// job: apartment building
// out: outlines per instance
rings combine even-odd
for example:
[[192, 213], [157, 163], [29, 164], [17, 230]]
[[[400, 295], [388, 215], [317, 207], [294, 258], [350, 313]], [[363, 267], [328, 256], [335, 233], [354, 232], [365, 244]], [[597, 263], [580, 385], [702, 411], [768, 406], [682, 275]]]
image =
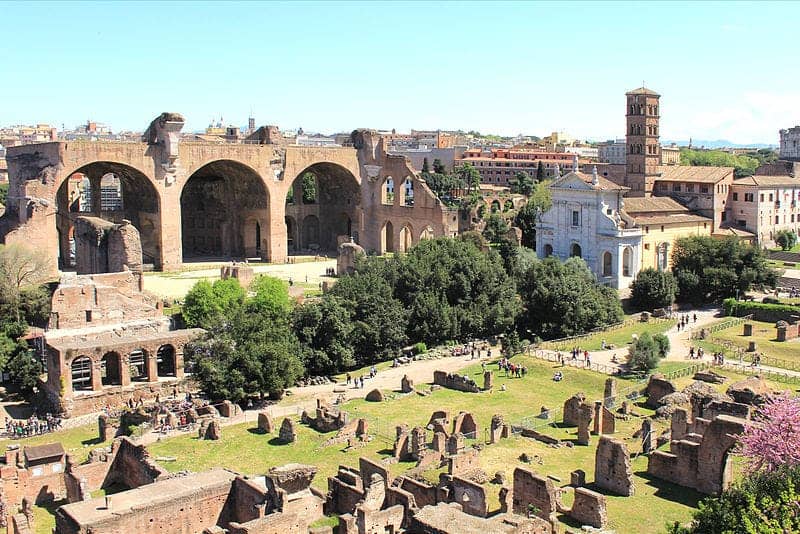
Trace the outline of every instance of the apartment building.
[[759, 244], [772, 246], [776, 232], [787, 229], [800, 234], [800, 179], [789, 176], [765, 176], [757, 175], [737, 179], [732, 182], [729, 220], [732, 226], [746, 230], [756, 235]]

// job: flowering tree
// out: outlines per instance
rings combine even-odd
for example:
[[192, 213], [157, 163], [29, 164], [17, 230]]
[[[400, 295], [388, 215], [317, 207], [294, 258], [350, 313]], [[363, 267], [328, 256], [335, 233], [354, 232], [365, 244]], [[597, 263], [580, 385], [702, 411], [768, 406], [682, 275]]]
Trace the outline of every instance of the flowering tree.
[[800, 398], [792, 398], [787, 392], [771, 396], [755, 415], [752, 422], [740, 437], [740, 446], [739, 451], [748, 461], [748, 468], [751, 472], [762, 471], [772, 472], [784, 465], [800, 465]]

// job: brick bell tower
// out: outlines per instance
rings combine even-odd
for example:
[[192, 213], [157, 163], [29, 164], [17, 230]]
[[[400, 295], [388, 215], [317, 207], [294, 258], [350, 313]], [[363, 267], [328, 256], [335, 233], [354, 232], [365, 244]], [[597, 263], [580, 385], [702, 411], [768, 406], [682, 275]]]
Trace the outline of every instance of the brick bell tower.
[[659, 173], [658, 168], [661, 162], [659, 138], [659, 103], [660, 95], [649, 89], [642, 87], [626, 93], [627, 106], [626, 111], [626, 174], [625, 185], [631, 188], [629, 196], [652, 196], [654, 182]]

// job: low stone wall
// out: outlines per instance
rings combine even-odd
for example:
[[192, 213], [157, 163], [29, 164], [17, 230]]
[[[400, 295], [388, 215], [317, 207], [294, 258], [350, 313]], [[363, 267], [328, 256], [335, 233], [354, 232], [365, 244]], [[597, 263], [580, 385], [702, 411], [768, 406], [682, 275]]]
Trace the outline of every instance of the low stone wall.
[[481, 391], [481, 389], [473, 379], [465, 376], [454, 373], [448, 373], [444, 371], [434, 371], [434, 384], [450, 389], [466, 392], [477, 393]]

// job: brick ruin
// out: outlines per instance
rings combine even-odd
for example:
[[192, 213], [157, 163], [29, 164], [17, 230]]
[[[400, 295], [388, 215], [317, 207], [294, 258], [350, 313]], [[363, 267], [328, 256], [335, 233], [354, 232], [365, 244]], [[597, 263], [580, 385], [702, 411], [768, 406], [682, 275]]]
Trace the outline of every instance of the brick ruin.
[[472, 378], [465, 375], [460, 375], [456, 373], [448, 373], [444, 371], [434, 371], [434, 376], [433, 383], [442, 387], [459, 391], [473, 393], [477, 393], [482, 390]]
[[632, 496], [635, 490], [634, 486], [630, 455], [626, 445], [621, 441], [603, 435], [599, 441], [595, 459], [595, 484], [601, 488], [623, 496]]

